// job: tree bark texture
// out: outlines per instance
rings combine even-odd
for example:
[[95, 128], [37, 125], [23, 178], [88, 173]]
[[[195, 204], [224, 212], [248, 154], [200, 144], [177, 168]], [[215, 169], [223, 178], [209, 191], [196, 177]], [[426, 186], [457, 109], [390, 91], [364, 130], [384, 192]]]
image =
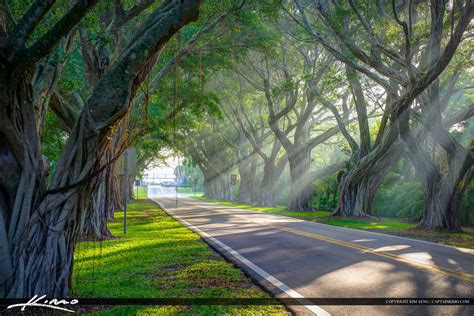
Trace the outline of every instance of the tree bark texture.
[[[18, 59], [20, 55], [15, 55], [16, 50], [1, 51], [2, 55], [8, 57], [0, 59], [0, 132], [2, 141], [0, 151], [2, 158], [6, 160], [6, 164], [2, 164], [0, 204], [0, 237], [0, 253], [2, 259], [0, 263], [0, 293], [4, 297], [31, 297], [36, 294], [54, 297], [68, 297], [74, 246], [80, 234], [81, 219], [88, 208], [90, 198], [102, 179], [98, 172], [102, 167], [98, 153], [105, 151], [110, 144], [110, 129], [123, 117], [138, 86], [147, 73], [143, 73], [143, 67], [183, 25], [197, 18], [200, 1], [184, 0], [177, 2], [166, 2], [149, 16], [119, 60], [101, 79], [93, 92], [72, 131], [58, 163], [49, 188], [46, 188], [46, 167], [42, 156], [31, 82], [24, 62], [8, 63]], [[28, 61], [37, 60], [44, 50], [55, 46], [52, 37], [68, 30], [60, 28], [46, 33], [43, 46], [32, 45]], [[78, 21], [80, 17], [67, 15], [58, 23], [64, 27]], [[79, 7], [92, 5], [85, 1], [79, 1]], [[2, 169], [8, 164], [12, 166], [7, 170]]]

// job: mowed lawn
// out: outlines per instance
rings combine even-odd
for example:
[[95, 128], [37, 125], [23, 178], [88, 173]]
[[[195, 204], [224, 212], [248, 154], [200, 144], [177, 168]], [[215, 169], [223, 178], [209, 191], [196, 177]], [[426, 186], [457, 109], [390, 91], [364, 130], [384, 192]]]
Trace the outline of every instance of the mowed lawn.
[[[209, 298], [269, 298], [268, 294], [258, 287], [237, 268], [209, 248], [196, 233], [190, 231], [160, 210], [154, 202], [145, 199], [129, 204], [127, 216], [128, 222], [126, 235], [123, 234], [123, 217], [121, 212], [115, 213], [115, 221], [109, 222], [109, 227], [116, 239], [99, 242], [81, 242], [77, 244], [75, 254], [75, 263], [73, 275], [73, 294], [79, 297], [112, 298], [192, 298], [200, 297]], [[281, 304], [266, 306], [159, 306], [155, 307], [137, 306], [122, 306], [106, 309], [97, 309], [82, 311], [102, 315], [160, 315], [181, 314], [204, 315], [260, 315], [264, 314], [287, 315], [286, 311]]]
[[474, 249], [474, 238], [473, 229], [463, 232], [441, 232], [427, 231], [416, 229], [417, 223], [411, 223], [404, 219], [383, 217], [379, 221], [359, 220], [360, 219], [329, 217], [331, 212], [324, 211], [302, 212], [285, 211], [285, 206], [280, 205], [274, 208], [268, 207], [261, 207], [236, 203], [237, 202], [225, 202], [208, 199], [201, 196], [195, 198], [201, 200], [215, 203], [232, 207], [270, 213], [312, 221], [341, 227], [365, 230], [425, 240], [456, 246]]

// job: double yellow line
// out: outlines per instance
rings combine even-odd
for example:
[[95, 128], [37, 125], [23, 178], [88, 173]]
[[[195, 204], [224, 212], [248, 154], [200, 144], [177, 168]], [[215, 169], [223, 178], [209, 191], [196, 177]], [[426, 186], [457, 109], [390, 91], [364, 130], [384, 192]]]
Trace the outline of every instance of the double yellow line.
[[[278, 225], [274, 225], [250, 220], [248, 217], [240, 216], [236, 214], [231, 214], [233, 215], [254, 223], [277, 229], [281, 231], [289, 232], [294, 234], [308, 237], [320, 240], [358, 250], [375, 255], [413, 266], [423, 269], [440, 273], [470, 282], [474, 282], [474, 275], [451, 269], [442, 267], [434, 264], [425, 263], [413, 260], [394, 254], [384, 251], [377, 251], [376, 249], [348, 242], [335, 239], [321, 235], [293, 229]], [[206, 207], [196, 203], [188, 202], [187, 203], [214, 211], [217, 211], [214, 208]]]
[[401, 256], [384, 251], [378, 251], [372, 248], [347, 242], [327, 237], [321, 235], [297, 230], [289, 228], [276, 225], [272, 225], [264, 224], [267, 226], [280, 230], [312, 238], [321, 240], [354, 249], [359, 250], [389, 259], [390, 259], [407, 264], [420, 268], [445, 274], [446, 275], [454, 277], [470, 282], [474, 282], [474, 275], [469, 274], [435, 265], [412, 260]]

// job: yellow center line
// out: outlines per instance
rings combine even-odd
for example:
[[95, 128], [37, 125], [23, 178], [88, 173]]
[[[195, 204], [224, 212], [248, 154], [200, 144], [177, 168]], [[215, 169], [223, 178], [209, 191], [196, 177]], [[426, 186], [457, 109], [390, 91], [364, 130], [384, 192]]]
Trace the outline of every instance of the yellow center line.
[[[413, 266], [423, 269], [442, 273], [446, 275], [464, 280], [470, 282], [474, 282], [474, 275], [451, 269], [439, 266], [435, 264], [425, 263], [413, 260], [394, 254], [384, 251], [377, 251], [376, 249], [348, 242], [335, 239], [317, 234], [289, 228], [282, 226], [253, 221], [247, 217], [242, 216], [235, 214], [231, 214], [233, 215], [251, 222], [295, 234], [312, 238], [343, 246], [354, 249], [363, 251], [375, 255]], [[217, 209], [204, 206], [203, 205], [191, 202], [186, 202], [186, 203], [214, 211]], [[221, 209], [216, 211], [222, 211]], [[223, 208], [219, 206], [218, 208]]]

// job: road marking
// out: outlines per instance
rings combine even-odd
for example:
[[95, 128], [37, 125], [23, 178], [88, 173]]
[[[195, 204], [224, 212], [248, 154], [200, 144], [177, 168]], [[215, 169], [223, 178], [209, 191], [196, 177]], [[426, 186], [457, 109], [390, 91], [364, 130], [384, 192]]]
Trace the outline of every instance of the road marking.
[[[330, 225], [317, 222], [310, 222], [316, 225], [321, 225], [325, 227], [329, 226], [333, 229], [338, 230], [347, 230], [355, 232], [360, 232], [377, 235], [406, 240], [413, 242], [416, 242], [429, 244], [458, 250], [459, 251], [474, 255], [474, 249], [433, 242], [428, 241], [426, 240], [416, 239], [394, 235], [385, 234], [367, 230], [356, 229], [352, 228]], [[296, 220], [303, 222], [307, 222], [309, 221], [296, 218], [274, 213], [269, 212], [264, 214], [272, 215], [289, 219]], [[205, 203], [216, 205], [216, 203], [198, 199], [198, 198], [192, 196], [188, 196], [184, 195], [183, 197], [190, 198], [194, 200], [198, 200]], [[251, 209], [243, 208], [232, 208], [251, 212], [257, 214], [262, 214], [262, 212]], [[229, 206], [223, 205], [218, 205], [223, 207], [227, 207]]]
[[[329, 226], [333, 229], [338, 230], [347, 230], [355, 232], [360, 232], [377, 235], [406, 240], [413, 242], [416, 242], [429, 244], [458, 250], [459, 251], [474, 255], [474, 249], [433, 242], [425, 240], [417, 239], [382, 233], [366, 230], [357, 229], [346, 227], [330, 225], [317, 222], [310, 222], [316, 225], [321, 225], [325, 227]], [[279, 214], [269, 212], [264, 214], [272, 215], [289, 219], [296, 220], [303, 222], [309, 222], [306, 220], [304, 220]], [[225, 205], [221, 205], [211, 202], [205, 200], [201, 200], [197, 198], [192, 196], [188, 196], [184, 195], [183, 197], [187, 198], [191, 198], [198, 201], [210, 204], [217, 205], [229, 208]], [[232, 208], [251, 212], [257, 214], [262, 214], [262, 212], [251, 209], [243, 208]]]
[[[194, 231], [208, 239], [218, 245], [223, 249], [241, 262], [256, 273], [291, 297], [299, 300], [303, 303], [307, 302], [304, 297], [296, 291], [292, 289], [282, 282], [267, 272], [256, 265], [233, 249], [224, 243], [213, 237], [205, 232], [194, 226], [176, 214], [168, 208], [165, 208], [162, 204], [155, 200], [156, 199], [150, 198], [158, 204], [159, 204], [161, 208], [167, 212], [174, 218], [183, 224], [188, 228]], [[316, 315], [325, 316], [331, 316], [328, 312], [316, 305], [302, 305]]]
[[203, 206], [200, 204], [192, 202], [185, 202], [192, 205], [208, 209], [214, 211], [226, 213], [246, 220], [258, 224], [299, 235], [321, 240], [346, 247], [364, 251], [368, 253], [390, 259], [424, 269], [441, 273], [470, 282], [474, 282], [474, 275], [431, 264], [425, 263], [411, 259], [408, 259], [398, 255], [382, 251], [376, 251], [376, 249], [344, 241], [339, 240], [321, 235], [313, 233], [306, 232], [277, 225], [267, 224], [268, 223], [254, 221], [246, 217], [230, 212], [223, 211], [222, 209], [217, 210], [209, 207]]
[[398, 255], [383, 251], [376, 251], [375, 249], [331, 238], [316, 234], [292, 229], [275, 225], [266, 225], [274, 228], [285, 231], [300, 235], [322, 240], [325, 241], [343, 246], [359, 250], [362, 250], [369, 253], [411, 265], [421, 268], [438, 272], [470, 282], [474, 282], [474, 275], [469, 274], [435, 265], [421, 262], [415, 260], [411, 260]]
[[[469, 248], [455, 246], [444, 244], [418, 239], [409, 238], [395, 235], [390, 235], [382, 233], [375, 232], [367, 230], [363, 230], [345, 227], [336, 226], [332, 226], [332, 228], [347, 230], [358, 232], [362, 232], [372, 234], [383, 236], [387, 236], [393, 238], [401, 239], [406, 240], [413, 242], [425, 243], [428, 244], [438, 246], [455, 249], [459, 251], [471, 254], [474, 254], [474, 250]], [[314, 224], [319, 225], [323, 225], [327, 226], [328, 224], [313, 222]]]

